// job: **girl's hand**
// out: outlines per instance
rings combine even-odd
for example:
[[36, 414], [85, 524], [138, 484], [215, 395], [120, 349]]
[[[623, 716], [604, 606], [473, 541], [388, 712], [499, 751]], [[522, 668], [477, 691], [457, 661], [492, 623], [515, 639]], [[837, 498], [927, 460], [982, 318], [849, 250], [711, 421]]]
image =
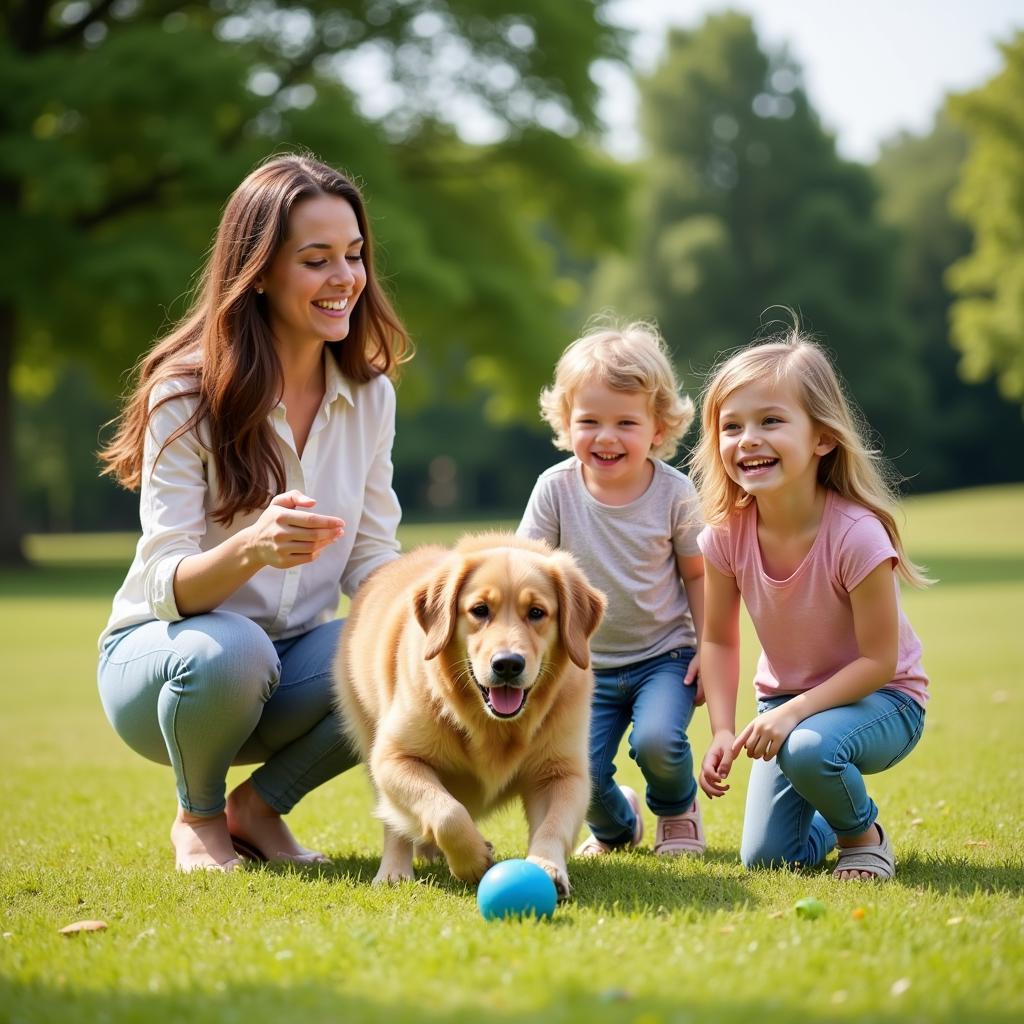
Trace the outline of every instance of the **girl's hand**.
[[705, 699], [702, 682], [700, 676], [700, 655], [698, 651], [690, 662], [686, 673], [684, 677], [684, 684], [688, 686], [697, 685], [696, 694], [694, 702], [695, 707], [701, 706], [705, 703]]
[[724, 781], [728, 776], [734, 757], [734, 738], [732, 733], [724, 730], [715, 734], [702, 762], [699, 778], [699, 783], [703, 791], [712, 798], [724, 795], [730, 787]]
[[759, 715], [744, 728], [732, 743], [731, 752], [734, 759], [744, 747], [750, 758], [770, 760], [776, 756], [782, 744], [800, 720], [789, 711], [787, 705], [783, 705]]
[[317, 502], [296, 489], [274, 497], [255, 523], [245, 529], [247, 554], [263, 567], [288, 568], [314, 561], [323, 549], [343, 535], [345, 522], [337, 517], [315, 514], [307, 510]]

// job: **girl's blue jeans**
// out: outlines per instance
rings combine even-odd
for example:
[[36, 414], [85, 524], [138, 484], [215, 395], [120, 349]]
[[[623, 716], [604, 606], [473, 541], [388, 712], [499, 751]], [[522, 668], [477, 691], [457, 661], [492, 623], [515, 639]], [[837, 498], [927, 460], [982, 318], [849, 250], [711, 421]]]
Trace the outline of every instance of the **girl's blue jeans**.
[[[753, 761], [749, 780], [740, 856], [745, 867], [816, 865], [822, 861], [836, 844], [836, 837], [862, 834], [875, 820], [879, 811], [867, 792], [863, 775], [881, 772], [901, 761], [916, 745], [924, 728], [924, 709], [910, 697], [893, 689], [881, 689], [858, 702], [817, 713], [800, 722], [783, 743], [775, 759]], [[792, 699], [791, 694], [758, 702], [759, 713], [764, 713]]]
[[275, 642], [250, 619], [232, 612], [216, 611], [175, 622], [151, 621], [113, 633], [104, 642], [98, 666], [99, 691], [106, 714], [118, 734], [133, 749], [150, 760], [173, 766], [181, 808], [196, 815], [215, 815], [225, 808], [226, 774], [230, 765], [260, 763], [250, 779], [259, 794], [277, 811], [285, 814], [309, 791], [357, 763], [333, 709], [332, 666], [343, 623], [335, 619], [299, 636]]
[[684, 813], [692, 804], [698, 791], [693, 772], [693, 757], [686, 731], [693, 714], [697, 687], [682, 682], [695, 652], [692, 648], [682, 648], [624, 667], [596, 671], [590, 733], [591, 801], [586, 820], [595, 837], [611, 846], [626, 844], [634, 835], [636, 816], [615, 782], [615, 758], [623, 736], [630, 723], [629, 754], [638, 764], [647, 783], [646, 802], [653, 813], [660, 816]]

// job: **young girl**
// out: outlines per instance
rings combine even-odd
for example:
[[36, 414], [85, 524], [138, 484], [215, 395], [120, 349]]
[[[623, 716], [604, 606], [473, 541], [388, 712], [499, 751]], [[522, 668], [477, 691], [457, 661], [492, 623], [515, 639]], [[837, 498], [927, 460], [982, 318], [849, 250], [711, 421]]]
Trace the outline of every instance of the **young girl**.
[[[142, 539], [100, 641], [99, 690], [115, 731], [138, 753], [174, 768], [179, 808], [170, 834], [179, 870], [231, 870], [245, 857], [311, 863], [327, 859], [297, 843], [281, 818], [306, 793], [355, 762], [332, 708], [331, 665], [342, 624], [335, 617], [340, 590], [350, 595], [375, 568], [397, 556], [398, 501], [391, 487], [395, 397], [388, 375], [406, 353], [406, 333], [374, 279], [369, 229], [360, 192], [346, 177], [313, 159], [286, 155], [268, 161], [242, 181], [225, 208], [196, 302], [181, 324], [147, 354], [112, 443], [103, 451], [107, 473], [141, 494]], [[230, 764], [263, 763], [225, 799], [225, 777]]]
[[681, 395], [661, 337], [648, 325], [633, 324], [623, 329], [598, 330], [571, 343], [557, 364], [554, 385], [541, 393], [541, 413], [555, 431], [555, 446], [574, 455], [540, 475], [518, 532], [570, 550], [592, 583], [608, 596], [608, 610], [591, 644], [595, 681], [590, 740], [592, 796], [587, 818], [592, 834], [576, 853], [589, 857], [640, 843], [643, 833], [641, 806], [634, 790], [614, 783], [614, 758], [627, 726], [633, 722], [628, 745], [647, 782], [646, 803], [657, 817], [656, 854], [703, 854], [705, 842], [687, 730], [695, 704], [702, 704], [696, 650], [703, 610], [702, 562], [696, 540], [700, 527], [695, 489], [685, 476], [661, 460], [672, 455], [694, 416], [691, 400]]
[[[917, 586], [927, 583], [918, 567], [906, 558], [876, 455], [867, 447], [834, 370], [824, 353], [795, 329], [782, 341], [752, 345], [725, 361], [707, 387], [702, 412], [703, 433], [693, 463], [708, 525], [699, 537], [706, 564], [706, 610], [701, 667], [714, 737], [701, 765], [700, 785], [710, 797], [723, 796], [731, 764], [743, 749], [752, 759], [740, 858], [746, 866], [818, 864], [838, 842], [837, 879], [892, 878], [894, 871], [893, 850], [862, 777], [892, 767], [912, 750], [921, 735], [928, 692], [919, 642], [900, 608], [896, 575]], [[734, 736], [739, 650], [738, 614], [741, 595], [763, 648], [755, 677], [759, 715]]]

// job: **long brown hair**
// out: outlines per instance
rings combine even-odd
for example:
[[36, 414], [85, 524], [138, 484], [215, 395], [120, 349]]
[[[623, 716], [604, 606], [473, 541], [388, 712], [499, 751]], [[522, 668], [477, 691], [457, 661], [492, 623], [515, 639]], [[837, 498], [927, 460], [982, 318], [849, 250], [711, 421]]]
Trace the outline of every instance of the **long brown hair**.
[[[214, 520], [226, 525], [239, 513], [265, 507], [271, 495], [285, 490], [285, 471], [268, 415], [281, 397], [282, 373], [270, 330], [265, 299], [256, 293], [255, 282], [267, 269], [285, 239], [291, 210], [300, 201], [322, 195], [339, 196], [352, 206], [363, 239], [362, 254], [367, 283], [351, 315], [348, 337], [326, 345], [343, 376], [359, 384], [383, 373], [391, 375], [412, 355], [407, 331], [374, 276], [372, 238], [361, 193], [349, 177], [307, 155], [284, 155], [268, 159], [245, 178], [227, 202], [192, 305], [181, 321], [144, 356], [136, 368], [137, 378], [116, 421], [116, 436], [99, 452], [106, 473], [130, 490], [138, 490], [142, 481], [145, 434], [152, 415], [166, 401], [197, 397], [196, 410], [163, 446], [206, 424], [208, 446], [224, 491], [211, 513]], [[153, 389], [174, 379], [185, 380], [185, 387], [153, 401]]]

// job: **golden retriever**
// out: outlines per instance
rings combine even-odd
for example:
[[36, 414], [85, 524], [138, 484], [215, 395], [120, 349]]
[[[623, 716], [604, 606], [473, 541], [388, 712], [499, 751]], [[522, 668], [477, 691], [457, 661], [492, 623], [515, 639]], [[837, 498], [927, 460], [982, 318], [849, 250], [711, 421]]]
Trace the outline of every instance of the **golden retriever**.
[[528, 858], [548, 872], [563, 900], [571, 892], [565, 863], [587, 807], [590, 787], [587, 753], [592, 677], [589, 667], [589, 639], [602, 619], [605, 597], [590, 586], [570, 555], [506, 532], [465, 537], [453, 550], [432, 546], [419, 548], [374, 572], [353, 601], [336, 664], [336, 694], [346, 728], [368, 767], [377, 798], [376, 814], [384, 823], [384, 851], [374, 884], [413, 879], [413, 853], [444, 854], [453, 876], [475, 885], [493, 862], [492, 850], [473, 821], [516, 796], [522, 800], [529, 829]]

